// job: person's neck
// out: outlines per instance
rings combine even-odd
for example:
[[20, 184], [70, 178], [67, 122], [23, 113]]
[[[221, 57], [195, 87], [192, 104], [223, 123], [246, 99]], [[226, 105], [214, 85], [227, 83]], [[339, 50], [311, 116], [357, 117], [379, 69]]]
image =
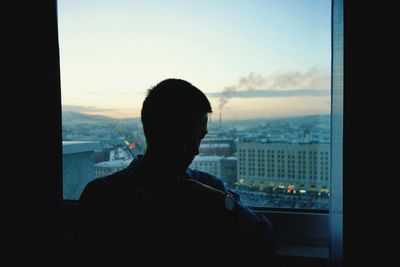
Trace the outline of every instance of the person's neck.
[[172, 161], [175, 159], [171, 158], [171, 156], [164, 153], [160, 153], [159, 151], [155, 152], [152, 150], [148, 150], [143, 156], [141, 160], [142, 161], [144, 165], [149, 166], [150, 169], [154, 171], [160, 171], [166, 174], [179, 175], [180, 175], [179, 171], [175, 169], [176, 163], [176, 162]]

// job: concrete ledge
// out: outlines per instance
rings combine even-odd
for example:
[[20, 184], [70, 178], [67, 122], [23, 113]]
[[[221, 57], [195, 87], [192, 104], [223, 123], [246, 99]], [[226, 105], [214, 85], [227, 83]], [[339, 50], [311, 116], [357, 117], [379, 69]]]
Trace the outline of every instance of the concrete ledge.
[[100, 142], [96, 141], [63, 141], [62, 144], [62, 149], [63, 149], [62, 153], [63, 155], [70, 154], [86, 152], [94, 151], [98, 149], [100, 149]]

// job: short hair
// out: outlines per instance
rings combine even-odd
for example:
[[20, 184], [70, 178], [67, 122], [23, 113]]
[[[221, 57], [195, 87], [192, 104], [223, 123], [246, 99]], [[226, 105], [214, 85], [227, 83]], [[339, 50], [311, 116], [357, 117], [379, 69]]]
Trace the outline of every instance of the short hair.
[[203, 114], [211, 113], [212, 109], [209, 101], [203, 92], [185, 80], [177, 79], [167, 79], [162, 81], [155, 86], [148, 90], [148, 93], [143, 103], [141, 114], [141, 118], [146, 139], [148, 144], [154, 144], [162, 142], [167, 142], [170, 140], [175, 142], [190, 136], [194, 121], [198, 117]]

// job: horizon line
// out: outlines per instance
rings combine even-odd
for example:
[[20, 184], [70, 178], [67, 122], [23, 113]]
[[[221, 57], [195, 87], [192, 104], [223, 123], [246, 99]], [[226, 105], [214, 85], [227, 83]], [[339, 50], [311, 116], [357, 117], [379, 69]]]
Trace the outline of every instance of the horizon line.
[[[243, 118], [234, 118], [224, 119], [224, 121], [250, 120], [265, 119], [274, 119], [287, 118], [298, 117], [319, 116], [323, 116], [332, 115], [329, 113], [313, 113], [315, 114], [295, 115], [297, 114], [291, 115], [283, 115], [279, 116], [279, 115], [264, 117]], [[131, 116], [125, 117], [115, 117], [98, 113], [83, 112], [66, 110], [68, 111], [62, 111], [62, 113], [76, 113], [85, 115], [90, 116], [97, 116], [118, 120], [130, 119], [137, 120], [141, 120], [141, 117], [129, 117]], [[209, 120], [209, 123], [217, 121], [215, 119], [213, 120]], [[210, 114], [217, 114], [217, 112], [213, 112]]]

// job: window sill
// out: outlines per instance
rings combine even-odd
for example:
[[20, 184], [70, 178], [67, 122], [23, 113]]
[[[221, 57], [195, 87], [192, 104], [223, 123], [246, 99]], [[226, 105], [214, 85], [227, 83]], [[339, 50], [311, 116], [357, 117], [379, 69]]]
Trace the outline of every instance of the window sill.
[[277, 250], [278, 255], [285, 256], [303, 257], [310, 258], [314, 258], [329, 259], [329, 247], [317, 246], [279, 246]]

